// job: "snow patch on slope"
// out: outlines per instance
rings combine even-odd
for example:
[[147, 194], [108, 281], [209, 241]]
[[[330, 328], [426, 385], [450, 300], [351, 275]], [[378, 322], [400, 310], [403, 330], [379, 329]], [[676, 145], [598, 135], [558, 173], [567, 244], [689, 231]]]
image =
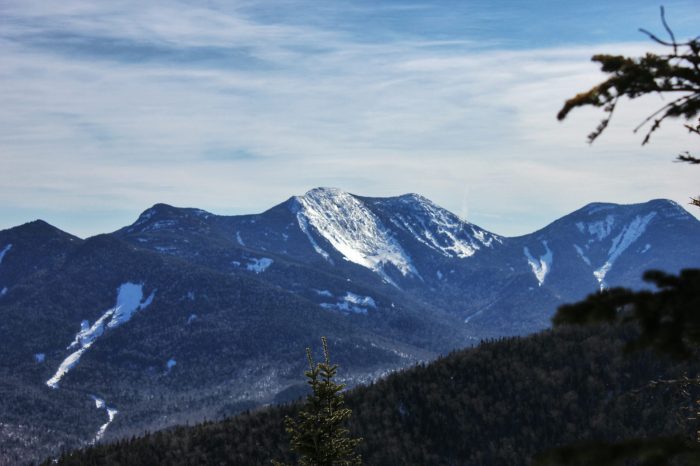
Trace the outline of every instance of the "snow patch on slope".
[[611, 234], [615, 221], [615, 217], [612, 215], [607, 215], [604, 220], [587, 223], [577, 222], [576, 225], [580, 233], [587, 233], [600, 241]]
[[46, 382], [47, 386], [56, 389], [62, 377], [75, 367], [81, 357], [104, 332], [106, 328], [115, 328], [130, 320], [134, 313], [148, 307], [154, 298], [155, 289], [148, 298], [142, 301], [143, 295], [143, 285], [128, 282], [121, 285], [118, 289], [116, 306], [108, 310], [91, 326], [87, 320], [81, 321], [81, 328], [67, 349], [79, 348], [64, 359], [54, 375]]
[[605, 277], [612, 267], [614, 263], [620, 256], [632, 244], [645, 232], [649, 223], [657, 214], [654, 210], [643, 217], [637, 215], [634, 220], [624, 227], [622, 231], [613, 239], [612, 244], [608, 252], [608, 257], [605, 263], [599, 268], [592, 273], [599, 283], [601, 291], [606, 287], [605, 281]]
[[112, 309], [103, 314], [91, 327], [88, 320], [83, 320], [81, 323], [81, 329], [76, 335], [74, 341], [66, 349], [72, 349], [78, 347], [85, 347], [89, 346], [104, 333], [105, 326], [105, 322], [113, 316], [114, 310]]
[[344, 298], [345, 301], [354, 304], [362, 306], [376, 308], [376, 304], [375, 300], [371, 297], [367, 296], [362, 296], [351, 292], [347, 292]]
[[359, 295], [351, 292], [345, 292], [347, 294], [336, 303], [321, 303], [320, 306], [325, 309], [336, 310], [344, 312], [350, 312], [354, 313], [367, 314], [369, 308], [376, 308], [376, 302], [372, 297]]
[[553, 258], [553, 254], [548, 246], [547, 241], [541, 241], [545, 249], [545, 254], [536, 259], [531, 254], [527, 246], [523, 248], [524, 253], [531, 268], [538, 282], [539, 286], [542, 286], [548, 273], [551, 269]]
[[582, 260], [589, 266], [591, 265], [590, 259], [585, 255], [581, 247], [575, 244], [574, 243], [574, 247], [577, 253]]
[[[420, 277], [409, 256], [392, 236], [390, 232], [374, 214], [360, 201], [352, 195], [336, 189], [318, 188], [308, 192], [303, 196], [295, 198], [299, 209], [297, 213], [298, 220], [303, 218], [347, 260], [375, 271], [387, 281], [392, 282], [383, 268], [388, 264], [395, 266], [403, 276], [412, 275]], [[307, 229], [307, 236], [312, 239]], [[305, 222], [299, 221], [300, 226]], [[318, 244], [314, 247], [318, 251]]]
[[51, 388], [57, 389], [59, 383], [63, 376], [69, 372], [78, 362], [80, 358], [83, 354], [90, 346], [82, 348], [69, 355], [60, 365], [56, 372], [45, 384]]
[[264, 257], [259, 259], [257, 258], [251, 258], [246, 266], [247, 271], [252, 271], [258, 274], [264, 271], [272, 265], [274, 261], [269, 258]]
[[112, 319], [107, 325], [110, 328], [115, 328], [130, 320], [134, 313], [140, 310], [147, 308], [153, 301], [155, 294], [155, 289], [143, 302], [143, 285], [130, 283], [125, 283], [119, 288], [117, 302]]
[[7, 252], [9, 252], [12, 248], [13, 245], [11, 244], [7, 244], [0, 252], [0, 264], [1, 264]]
[[327, 261], [333, 264], [333, 262], [329, 255], [324, 249], [319, 246], [309, 231], [309, 227], [307, 219], [304, 216], [301, 211], [297, 211], [296, 215], [299, 226], [301, 230], [307, 237], [314, 250], [320, 255]]
[[103, 409], [106, 405], [105, 401], [102, 399], [93, 395], [90, 395], [90, 399], [91, 397], [95, 403], [97, 409]]
[[100, 427], [94, 438], [90, 444], [94, 444], [98, 442], [103, 438], [107, 428], [111, 424], [118, 413], [117, 410], [106, 406], [106, 402], [102, 399], [91, 394], [90, 397], [95, 403], [97, 409], [105, 409], [107, 413], [108, 417], [108, 421]]
[[418, 241], [441, 254], [447, 257], [467, 258], [471, 256], [482, 247], [492, 247], [493, 243], [502, 241], [499, 237], [478, 228], [464, 221], [452, 213], [436, 205], [431, 201], [421, 196], [414, 194], [398, 197], [399, 201], [410, 208], [412, 212], [408, 216], [397, 213], [391, 216], [390, 220], [394, 225], [407, 231]]
[[467, 324], [473, 319], [476, 317], [477, 317], [483, 313], [483, 310], [480, 310], [468, 316], [464, 319], [464, 323]]
[[613, 263], [607, 262], [602, 266], [593, 272], [594, 277], [595, 277], [599, 284], [601, 292], [606, 286], [604, 281], [605, 277], [611, 268]]

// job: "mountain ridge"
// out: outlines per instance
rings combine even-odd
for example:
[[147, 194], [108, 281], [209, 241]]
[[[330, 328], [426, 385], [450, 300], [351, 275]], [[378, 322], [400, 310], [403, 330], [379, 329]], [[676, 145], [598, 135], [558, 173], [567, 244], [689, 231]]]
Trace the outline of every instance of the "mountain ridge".
[[[221, 216], [195, 208], [179, 208], [160, 203], [145, 210], [130, 226], [82, 240], [40, 221], [0, 232], [0, 349], [0, 380], [8, 380], [5, 393], [14, 403], [0, 404], [0, 414], [15, 434], [45, 453], [100, 438], [112, 440], [183, 423], [217, 418], [256, 406], [288, 400], [303, 389], [303, 362], [292, 354], [326, 334], [350, 385], [366, 383], [388, 373], [491, 338], [532, 333], [547, 327], [556, 307], [608, 286], [643, 287], [641, 272], [654, 267], [671, 272], [700, 265], [700, 222], [670, 201], [659, 200], [625, 206], [594, 202], [526, 236], [506, 237], [490, 233], [414, 193], [387, 198], [359, 197], [339, 190], [316, 189], [304, 199], [297, 195], [258, 214]], [[20, 426], [27, 415], [36, 421], [29, 431]], [[34, 400], [41, 400], [42, 410], [25, 410]], [[57, 413], [54, 419], [42, 417], [47, 408]], [[67, 424], [76, 415], [85, 422]], [[11, 445], [0, 437], [0, 450]], [[129, 313], [117, 313], [120, 302]]]

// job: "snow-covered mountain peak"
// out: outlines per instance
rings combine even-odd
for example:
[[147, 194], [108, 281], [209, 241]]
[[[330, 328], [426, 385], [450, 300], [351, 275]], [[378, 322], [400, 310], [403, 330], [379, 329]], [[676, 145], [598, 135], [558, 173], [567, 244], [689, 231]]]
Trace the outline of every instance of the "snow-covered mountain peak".
[[[648, 264], [652, 263], [656, 251], [664, 247], [669, 237], [684, 237], [700, 233], [700, 223], [688, 212], [676, 203], [665, 199], [657, 199], [637, 204], [591, 203], [570, 214], [559, 219], [541, 230], [526, 236], [523, 244], [525, 256], [539, 282], [543, 285], [545, 275], [552, 272], [551, 259], [557, 262], [558, 271], [570, 257], [577, 266], [591, 274], [601, 289], [616, 283], [625, 272], [625, 265], [638, 260]], [[547, 241], [552, 254], [542, 247], [543, 241]]]
[[[611, 241], [623, 230], [632, 227], [636, 224], [643, 224], [645, 229], [650, 220], [655, 218], [656, 221], [687, 220], [694, 221], [693, 216], [675, 202], [664, 199], [657, 199], [643, 203], [623, 205], [608, 203], [595, 203], [589, 204], [571, 215], [574, 220], [574, 224], [579, 234], [595, 241]], [[643, 222], [639, 219], [649, 219]]]
[[558, 221], [567, 229], [573, 228], [573, 246], [579, 258], [592, 269], [592, 274], [598, 282], [601, 289], [608, 286], [606, 281], [610, 271], [614, 268], [621, 257], [627, 254], [643, 254], [649, 250], [659, 232], [658, 227], [676, 229], [679, 221], [691, 220], [695, 224], [695, 219], [673, 201], [658, 199], [643, 203], [624, 205], [608, 203], [593, 203]]
[[657, 211], [652, 211], [644, 215], [636, 215], [630, 222], [625, 224], [613, 239], [607, 254], [607, 260], [597, 269], [593, 273], [595, 277], [598, 281], [602, 290], [606, 286], [605, 277], [617, 259], [634, 243], [643, 235], [649, 224], [657, 215]]
[[317, 188], [309, 191], [304, 195], [293, 198], [292, 209], [296, 213], [300, 228], [307, 234], [317, 252], [327, 258], [327, 253], [321, 249], [309, 233], [308, 228], [310, 226], [347, 260], [371, 269], [383, 276], [387, 281], [391, 281], [383, 268], [388, 264], [392, 264], [405, 276], [418, 274], [409, 256], [395, 239], [390, 231], [372, 211], [358, 198], [344, 191], [333, 188]]
[[372, 199], [372, 205], [382, 210], [392, 225], [410, 234], [414, 239], [447, 257], [465, 258], [471, 256], [478, 250], [484, 247], [491, 247], [498, 243], [503, 242], [501, 238], [466, 221], [422, 196], [415, 194], [406, 194], [395, 198]]
[[348, 195], [350, 194], [338, 188], [332, 187], [318, 187], [308, 190], [302, 197], [322, 197], [341, 196]]

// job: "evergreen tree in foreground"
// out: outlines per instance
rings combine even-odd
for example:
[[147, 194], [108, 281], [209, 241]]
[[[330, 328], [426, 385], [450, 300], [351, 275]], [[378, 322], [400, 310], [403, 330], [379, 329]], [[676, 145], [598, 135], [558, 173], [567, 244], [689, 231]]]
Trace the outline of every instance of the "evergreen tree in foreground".
[[[291, 450], [299, 455], [298, 464], [302, 466], [348, 466], [361, 464], [361, 456], [354, 451], [362, 439], [352, 439], [345, 425], [353, 412], [344, 406], [344, 397], [341, 393], [345, 385], [336, 383], [332, 380], [336, 375], [338, 366], [331, 364], [326, 336], [322, 338], [324, 361], [320, 363], [314, 363], [310, 347], [306, 349], [309, 370], [304, 373], [313, 392], [307, 398], [306, 403], [299, 412], [296, 420], [289, 417], [285, 418], [285, 429], [289, 435]], [[284, 464], [273, 460], [273, 465], [282, 466]]]

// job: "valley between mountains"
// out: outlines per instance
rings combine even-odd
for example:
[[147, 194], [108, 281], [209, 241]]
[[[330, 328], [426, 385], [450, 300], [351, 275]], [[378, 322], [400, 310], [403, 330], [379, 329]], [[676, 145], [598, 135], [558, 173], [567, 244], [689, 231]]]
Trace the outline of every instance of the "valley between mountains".
[[293, 400], [303, 393], [304, 348], [328, 335], [342, 380], [351, 386], [369, 382], [389, 373], [487, 339], [528, 334], [547, 328], [556, 307], [610, 286], [644, 287], [641, 274], [650, 268], [672, 272], [700, 266], [700, 222], [673, 201], [657, 200], [631, 205], [592, 203], [533, 233], [518, 237], [504, 237], [467, 222], [416, 193], [387, 198], [361, 197], [334, 188], [317, 188], [255, 215], [220, 216], [202, 210], [158, 204], [144, 211], [131, 226], [83, 240], [39, 220], [0, 232], [0, 402], [0, 464], [38, 460], [67, 449], [206, 419], [219, 419], [254, 407]]

